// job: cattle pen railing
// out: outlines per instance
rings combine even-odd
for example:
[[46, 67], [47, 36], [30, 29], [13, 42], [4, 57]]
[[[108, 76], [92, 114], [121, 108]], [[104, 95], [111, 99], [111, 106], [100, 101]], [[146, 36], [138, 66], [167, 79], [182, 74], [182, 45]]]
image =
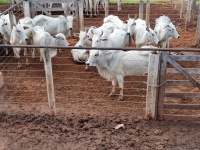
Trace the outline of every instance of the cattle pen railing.
[[[134, 102], [131, 107], [141, 107], [137, 109], [146, 110], [145, 118], [151, 118], [161, 120], [200, 120], [200, 105], [199, 100], [200, 96], [199, 91], [200, 87], [199, 83], [200, 65], [200, 55], [167, 55], [168, 51], [180, 52], [181, 51], [200, 52], [200, 49], [139, 49], [146, 51], [153, 50], [160, 51], [159, 54], [151, 54], [149, 58], [149, 70], [146, 83], [146, 88], [143, 86], [146, 90], [139, 91], [139, 94], [135, 95], [135, 92], [128, 94], [126, 99], [119, 103], [116, 101], [112, 101], [112, 105], [120, 105], [124, 112], [124, 108], [129, 108], [124, 104], [129, 101], [128, 96], [134, 96], [146, 99], [146, 102], [139, 102]], [[44, 101], [48, 99], [49, 106], [52, 114], [56, 114], [56, 103], [57, 99], [62, 99], [59, 95], [60, 93], [64, 94], [65, 99], [77, 100], [80, 102], [85, 99], [90, 99], [90, 98], [92, 94], [99, 103], [107, 98], [107, 96], [99, 98], [99, 93], [102, 94], [101, 90], [94, 92], [96, 86], [98, 86], [98, 82], [102, 82], [106, 80], [98, 77], [98, 79], [90, 77], [84, 82], [84, 86], [79, 87], [77, 83], [88, 74], [97, 73], [96, 71], [92, 72], [88, 72], [81, 70], [72, 75], [73, 70], [69, 70], [71, 69], [69, 62], [65, 59], [72, 59], [68, 52], [68, 56], [62, 57], [62, 53], [55, 57], [59, 58], [56, 64], [49, 58], [47, 58], [47, 65], [46, 70], [34, 66], [43, 65], [35, 62], [36, 60], [30, 58], [30, 70], [27, 72], [26, 66], [21, 70], [16, 69], [17, 64], [14, 60], [12, 52], [10, 52], [8, 56], [2, 55], [3, 51], [2, 50], [0, 59], [1, 65], [1, 76], [0, 80], [1, 90], [1, 100], [7, 97], [13, 97], [14, 99], [18, 96], [23, 101], [31, 97], [39, 97], [41, 101]], [[61, 82], [66, 83], [74, 82], [75, 86], [81, 91], [79, 98], [66, 91], [71, 89], [60, 84]], [[90, 49], [90, 47], [56, 47], [40, 46], [40, 48], [56, 48], [68, 50], [71, 49]], [[38, 48], [38, 46], [28, 45], [30, 46], [10, 46], [0, 45], [0, 49], [4, 49], [5, 47]], [[70, 79], [69, 81], [65, 82], [63, 77], [67, 71]], [[31, 90], [35, 87], [39, 90], [35, 96]], [[90, 96], [86, 96], [87, 89], [90, 88], [89, 92], [93, 92]], [[110, 48], [100, 48], [94, 47], [93, 49], [109, 50]], [[123, 48], [123, 50], [139, 50], [135, 48]], [[26, 91], [30, 91], [29, 95], [25, 94], [23, 96], [19, 95]], [[31, 81], [25, 81], [26, 78], [34, 78], [33, 82]], [[41, 78], [43, 80], [39, 83], [34, 81]], [[73, 64], [73, 68], [81, 65], [80, 64]], [[62, 80], [56, 86], [54, 85], [58, 80]], [[65, 64], [57, 64], [63, 61], [66, 61]], [[16, 80], [21, 83], [15, 83], [12, 79]], [[95, 82], [91, 84], [88, 83], [95, 79]], [[121, 50], [120, 48], [112, 48], [114, 50]], [[110, 87], [110, 83], [105, 83], [105, 85]], [[136, 87], [131, 87], [135, 90], [139, 90]], [[46, 57], [48, 57], [48, 51], [46, 51]], [[41, 92], [39, 89], [40, 85], [42, 88]], [[145, 81], [140, 81], [142, 85]], [[106, 104], [106, 100], [101, 102]], [[27, 86], [22, 84], [31, 84]], [[69, 68], [66, 72], [65, 68]], [[135, 80], [133, 84], [137, 84]], [[13, 91], [18, 88], [18, 91]], [[89, 100], [88, 103], [93, 102]], [[105, 90], [105, 87], [101, 88]], [[56, 87], [56, 93], [54, 92]], [[81, 64], [83, 70], [83, 65]], [[135, 105], [137, 103], [140, 105]], [[46, 72], [46, 75], [43, 73]]]

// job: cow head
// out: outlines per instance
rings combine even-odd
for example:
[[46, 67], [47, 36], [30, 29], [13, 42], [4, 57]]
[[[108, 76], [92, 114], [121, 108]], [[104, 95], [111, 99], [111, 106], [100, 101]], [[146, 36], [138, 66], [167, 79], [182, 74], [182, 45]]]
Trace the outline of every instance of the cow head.
[[131, 35], [131, 37], [134, 33], [134, 29], [136, 25], [135, 19], [133, 19], [129, 18], [127, 21], [127, 27], [128, 27], [127, 31], [127, 35]]
[[69, 44], [64, 35], [65, 34], [59, 33], [56, 35], [55, 34], [56, 40], [56, 46], [69, 46]]
[[20, 24], [16, 24], [18, 25], [14, 25], [12, 30], [12, 34], [14, 37], [14, 41], [19, 41], [19, 44], [25, 44], [23, 43], [28, 41], [28, 37], [26, 36], [25, 31], [22, 25]]
[[146, 29], [147, 31], [147, 44], [149, 44], [153, 43], [158, 44], [159, 41], [157, 35], [156, 37], [155, 31], [150, 28], [147, 27]]
[[88, 38], [86, 32], [87, 31], [80, 31], [79, 37], [79, 41], [80, 45], [86, 45], [87, 41], [88, 43]]
[[74, 29], [73, 28], [73, 19], [74, 19], [73, 15], [70, 15], [66, 17], [67, 23], [67, 28], [70, 30]]
[[98, 28], [94, 26], [92, 26], [88, 29], [87, 33], [86, 33], [89, 40], [92, 40], [94, 33], [95, 35], [95, 30], [94, 29]]
[[164, 29], [165, 29], [169, 37], [170, 38], [174, 38], [178, 39], [180, 36], [177, 31], [175, 27], [171, 22], [170, 24], [166, 25]]

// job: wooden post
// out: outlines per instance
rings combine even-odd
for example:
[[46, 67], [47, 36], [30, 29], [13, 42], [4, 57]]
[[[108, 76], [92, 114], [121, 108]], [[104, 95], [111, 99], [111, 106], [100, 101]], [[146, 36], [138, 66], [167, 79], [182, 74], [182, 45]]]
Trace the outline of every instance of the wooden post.
[[199, 4], [198, 15], [197, 23], [196, 32], [196, 40], [195, 44], [200, 44], [200, 6]]
[[14, 23], [14, 18], [13, 11], [10, 10], [9, 13], [10, 24], [11, 30], [12, 31]]
[[183, 15], [184, 8], [185, 4], [185, 0], [182, 0], [180, 13], [180, 19], [182, 19]]
[[80, 30], [83, 30], [84, 28], [84, 23], [83, 10], [83, 0], [79, 0], [78, 2], [79, 10], [79, 22]]
[[159, 72], [159, 85], [163, 85], [159, 87], [158, 92], [158, 117], [159, 120], [163, 120], [163, 113], [164, 103], [165, 92], [165, 88], [164, 84], [165, 85], [164, 83], [166, 82], [166, 77], [167, 63], [166, 54], [167, 56], [166, 52], [160, 52], [160, 63], [159, 67], [160, 65]]
[[149, 58], [149, 63], [148, 74], [147, 89], [146, 106], [146, 118], [157, 119], [157, 105], [158, 87], [158, 75], [159, 59], [159, 55], [155, 54], [151, 54]]
[[31, 13], [30, 9], [29, 0], [25, 0], [27, 1], [23, 1], [24, 15], [24, 17], [31, 17]]
[[107, 4], [109, 4], [108, 0], [105, 0], [105, 16], [106, 18], [109, 14], [109, 5]]
[[[188, 0], [187, 12], [186, 17], [185, 28], [187, 31], [188, 27], [189, 26], [190, 26], [191, 20], [191, 12], [193, 1], [194, 0]], [[189, 25], [188, 24], [189, 22]]]
[[143, 0], [140, 0], [139, 7], [139, 18], [142, 19], [143, 19], [143, 6], [144, 4]]
[[150, 9], [150, 0], [147, 0], [146, 9], [146, 22], [148, 27], [150, 27], [149, 21]]
[[190, 18], [191, 22], [191, 25], [193, 25], [195, 18], [195, 0], [192, 0], [191, 13], [191, 20]]
[[10, 7], [14, 5], [15, 4], [14, 0], [10, 0]]
[[54, 88], [53, 79], [52, 66], [51, 57], [49, 53], [49, 50], [45, 50], [44, 53], [45, 53], [44, 57], [45, 56], [43, 59], [44, 61], [44, 65], [46, 77], [47, 91], [48, 97], [48, 101], [50, 109], [52, 114], [56, 115], [56, 110], [55, 99]]
[[172, 0], [170, 0], [170, 3], [173, 8], [174, 2], [173, 0]]
[[1, 71], [0, 74], [0, 88], [2, 88], [4, 84], [3, 77], [3, 75]]

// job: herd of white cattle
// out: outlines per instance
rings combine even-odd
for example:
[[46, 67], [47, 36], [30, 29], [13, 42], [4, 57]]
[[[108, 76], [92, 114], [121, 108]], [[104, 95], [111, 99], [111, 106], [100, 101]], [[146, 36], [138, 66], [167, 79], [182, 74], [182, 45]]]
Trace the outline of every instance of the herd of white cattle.
[[[135, 42], [136, 48], [158, 48], [148, 44], [157, 45], [162, 48], [168, 48], [170, 39], [174, 38], [178, 40], [179, 36], [175, 27], [171, 21], [167, 16], [161, 16], [155, 20], [155, 26], [154, 30], [148, 27], [145, 20], [128, 17], [126, 23], [121, 20], [118, 16], [110, 15], [103, 19], [103, 24], [99, 27], [92, 26], [79, 33], [79, 40], [75, 46], [78, 47], [89, 47], [89, 49], [72, 49], [71, 53], [74, 61], [80, 63], [85, 63], [88, 70], [88, 66], [96, 66], [99, 73], [102, 77], [112, 82], [112, 89], [110, 96], [114, 95], [117, 82], [119, 86], [120, 90], [118, 101], [123, 99], [124, 76], [131, 75], [145, 75], [148, 71], [148, 64], [150, 51], [132, 51], [112, 50], [112, 47], [121, 48], [130, 46], [133, 40]], [[73, 16], [69, 16], [65, 17], [61, 15], [57, 18], [50, 17], [43, 15], [39, 15], [32, 18], [27, 17], [20, 19], [17, 24], [14, 16], [14, 25], [11, 31], [10, 19], [8, 15], [0, 15], [0, 33], [5, 44], [18, 45], [25, 45], [27, 44], [45, 46], [68, 46], [69, 44], [67, 40], [71, 33], [70, 32], [73, 28]], [[21, 48], [13, 48], [15, 57], [18, 58], [18, 62], [17, 69], [21, 68], [21, 64], [19, 60]], [[46, 60], [44, 52], [48, 49], [39, 48], [40, 54], [40, 61]], [[57, 49], [49, 49], [51, 58], [57, 54]], [[106, 47], [111, 49], [109, 50], [96, 50], [91, 47]], [[35, 58], [35, 48], [32, 51], [32, 57]], [[27, 56], [27, 49], [24, 49], [24, 55]], [[30, 64], [26, 56], [26, 65]]]

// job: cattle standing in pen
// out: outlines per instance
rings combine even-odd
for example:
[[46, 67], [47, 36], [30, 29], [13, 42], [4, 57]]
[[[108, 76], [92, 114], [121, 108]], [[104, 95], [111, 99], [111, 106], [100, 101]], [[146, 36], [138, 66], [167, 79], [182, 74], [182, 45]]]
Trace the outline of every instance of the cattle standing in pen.
[[52, 36], [58, 34], [58, 33], [62, 33], [64, 34], [66, 38], [70, 36], [71, 34], [71, 32], [73, 28], [73, 21], [74, 17], [72, 15], [70, 16], [65, 17], [62, 15], [61, 15], [57, 18], [50, 17], [43, 15], [38, 15], [33, 18], [34, 23], [35, 21], [35, 26], [44, 26], [44, 30], [52, 35]]
[[[59, 33], [54, 36], [52, 36], [47, 32], [45, 31], [43, 27], [37, 26], [32, 29], [33, 43], [34, 45], [47, 46], [68, 46], [69, 44], [66, 39], [64, 35], [65, 34]], [[45, 59], [45, 57], [44, 53], [47, 49], [46, 48], [42, 48], [38, 49], [40, 50], [40, 62]], [[57, 49], [56, 48], [54, 49], [55, 48], [51, 48], [47, 50], [51, 51], [50, 52], [50, 57], [54, 57], [57, 53]]]
[[[18, 25], [14, 25], [11, 33], [10, 40], [11, 45], [26, 45], [28, 40], [28, 38], [25, 33], [25, 31], [21, 24], [16, 24]], [[22, 68], [21, 67], [20, 58], [20, 54], [21, 48], [13, 48], [13, 51], [15, 56], [18, 60], [17, 70], [18, 69]], [[24, 54], [26, 58], [26, 65], [29, 65], [29, 62], [27, 56], [27, 51], [25, 48], [24, 53]]]
[[[33, 22], [32, 18], [28, 17], [26, 17], [18, 20], [19, 24], [21, 24], [25, 30], [25, 33], [28, 38], [28, 43], [26, 44], [32, 44], [33, 43], [32, 38], [32, 29], [35, 25], [34, 20]], [[33, 48], [32, 53], [32, 58], [35, 58], [35, 48]]]
[[108, 51], [96, 50], [92, 50], [91, 52], [90, 50], [90, 55], [88, 61], [85, 63], [90, 66], [96, 66], [99, 74], [104, 78], [112, 82], [112, 89], [110, 94], [108, 95], [110, 96], [114, 95], [117, 83], [118, 83], [120, 90], [118, 100], [123, 100], [124, 94], [123, 96], [124, 82], [124, 77], [126, 76], [133, 75], [140, 76], [146, 74], [148, 71], [148, 66], [149, 54], [152, 52], [146, 51], [126, 51], [128, 52], [113, 50]]
[[177, 39], [181, 36], [177, 33], [177, 31], [175, 27], [169, 18], [169, 17], [163, 15], [156, 19], [155, 23], [155, 27], [154, 30], [159, 40], [159, 42], [158, 47], [163, 48], [169, 48], [169, 40], [173, 38]]
[[[5, 45], [9, 45], [7, 44], [10, 43], [11, 34], [12, 30], [11, 24], [9, 16], [9, 14], [5, 15], [4, 14], [0, 16], [0, 27], [1, 25], [0, 30], [3, 40], [3, 42]], [[16, 18], [14, 14], [13, 17], [13, 23], [16, 24]], [[8, 50], [6, 47], [6, 54], [8, 54]]]
[[[128, 27], [127, 34], [131, 35], [133, 38], [135, 42], [136, 48], [139, 48], [146, 45], [153, 43], [158, 44], [158, 40], [159, 41], [155, 33], [152, 29], [147, 27], [146, 22], [146, 21], [139, 18], [135, 20], [136, 19], [133, 19], [129, 18], [128, 23], [127, 21]], [[135, 22], [135, 26], [134, 24]]]

